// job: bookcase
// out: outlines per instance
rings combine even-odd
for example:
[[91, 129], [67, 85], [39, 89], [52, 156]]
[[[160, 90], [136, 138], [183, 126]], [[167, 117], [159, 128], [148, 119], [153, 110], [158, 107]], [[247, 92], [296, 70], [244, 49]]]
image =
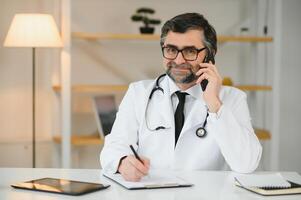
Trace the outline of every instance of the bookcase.
[[[159, 41], [159, 35], [128, 34], [120, 34], [98, 33], [91, 33], [75, 32], [71, 35], [76, 39], [80, 39], [93, 41], [102, 40], [142, 40]], [[127, 85], [73, 85], [72, 88], [72, 93], [80, 95], [81, 94], [95, 95], [104, 93], [112, 91], [113, 92], [119, 91], [120, 92], [125, 92], [127, 89]], [[242, 43], [247, 42], [251, 43], [268, 42], [273, 42], [273, 37], [239, 36], [218, 36], [218, 43], [229, 42], [237, 42]], [[93, 135], [83, 136], [73, 135], [71, 141], [71, 145], [99, 145], [103, 144], [103, 138], [101, 138], [97, 135]], [[244, 91], [251, 92], [265, 91], [267, 92], [272, 90], [272, 87], [268, 85], [258, 85], [232, 85], [235, 87]], [[272, 137], [269, 131], [262, 128], [255, 128], [255, 132], [257, 136], [260, 140], [268, 140]], [[59, 85], [54, 85], [52, 89], [56, 92], [60, 92], [61, 88]], [[54, 136], [54, 142], [60, 143], [62, 139], [58, 136]]]
[[[104, 42], [106, 46], [115, 45], [119, 42], [126, 45], [135, 46], [139, 47], [140, 44], [147, 52], [149, 47], [159, 42], [159, 34], [147, 35], [137, 34], [119, 31], [120, 32], [92, 31], [75, 31], [70, 31], [69, 33], [72, 38], [72, 42], [70, 43], [79, 42], [87, 46], [101, 46]], [[268, 45], [273, 43], [273, 37], [265, 36], [261, 34], [241, 35], [239, 34], [228, 34], [224, 35], [218, 35], [218, 41], [220, 46], [227, 44], [238, 46], [247, 44], [253, 46], [255, 50], [260, 44]], [[91, 96], [104, 93], [111, 91], [125, 92], [129, 83], [123, 84], [116, 83], [116, 85], [112, 85], [111, 83], [105, 84], [83, 84], [73, 84], [71, 87], [71, 94], [75, 96]], [[248, 96], [256, 97], [258, 93], [270, 93], [273, 87], [269, 84], [257, 84], [255, 80], [252, 84], [247, 84], [239, 85], [234, 83], [234, 87], [236, 87], [247, 92]], [[83, 136], [79, 135], [75, 135], [71, 133], [71, 144], [75, 146], [90, 145], [99, 145], [103, 144], [103, 140], [96, 134], [89, 135], [85, 134]], [[257, 126], [255, 127], [256, 134], [260, 140], [267, 141], [271, 139], [271, 132], [264, 127]], [[61, 85], [53, 85], [53, 90], [59, 95], [61, 91]], [[57, 134], [54, 138], [54, 142], [61, 143], [61, 137]], [[97, 56], [105, 56], [108, 54], [101, 54], [101, 51]], [[145, 77], [141, 77], [141, 79], [145, 79]], [[256, 105], [256, 98], [254, 103]], [[130, 64], [131, 60], [127, 63]], [[255, 52], [256, 55], [259, 52]]]

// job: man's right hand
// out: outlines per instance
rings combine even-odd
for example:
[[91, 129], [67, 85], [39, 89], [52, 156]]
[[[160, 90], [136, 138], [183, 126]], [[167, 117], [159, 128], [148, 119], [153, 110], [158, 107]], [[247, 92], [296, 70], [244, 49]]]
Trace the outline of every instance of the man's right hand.
[[141, 158], [143, 162], [144, 163], [142, 163], [132, 155], [130, 155], [123, 159], [122, 160], [118, 168], [118, 171], [123, 177], [126, 181], [132, 181], [136, 182], [141, 180], [141, 178], [147, 175], [149, 171], [150, 163], [149, 159], [142, 157]]

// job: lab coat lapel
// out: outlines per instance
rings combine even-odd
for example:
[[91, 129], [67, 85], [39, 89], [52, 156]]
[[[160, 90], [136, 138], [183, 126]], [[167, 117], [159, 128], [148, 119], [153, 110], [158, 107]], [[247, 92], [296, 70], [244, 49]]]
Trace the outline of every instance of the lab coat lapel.
[[189, 132], [193, 131], [202, 126], [205, 120], [207, 112], [207, 108], [205, 102], [202, 98], [202, 97], [201, 93], [200, 96], [198, 98], [190, 97], [191, 98], [189, 102], [188, 102], [184, 105], [187, 106], [187, 103], [189, 103], [191, 107], [185, 117], [184, 125], [181, 132], [179, 139], [184, 135], [188, 133]]
[[169, 121], [171, 126], [170, 125], [170, 130], [173, 134], [175, 130], [174, 121], [174, 113], [172, 105], [171, 96], [169, 86], [168, 78], [166, 76], [162, 82], [162, 87], [164, 90], [164, 99], [162, 103], [162, 111], [165, 111], [165, 113], [163, 113], [165, 117], [165, 119]]
[[[165, 76], [164, 78], [160, 83], [160, 88], [161, 86], [164, 92], [164, 93], [158, 90], [154, 93], [152, 98], [149, 102], [149, 106], [147, 115], [148, 115], [149, 122], [150, 127], [155, 128], [162, 125], [167, 128], [168, 131], [173, 131], [174, 133], [174, 121], [172, 105], [170, 96], [169, 91], [168, 80]], [[149, 94], [151, 90], [152, 89], [150, 89]]]

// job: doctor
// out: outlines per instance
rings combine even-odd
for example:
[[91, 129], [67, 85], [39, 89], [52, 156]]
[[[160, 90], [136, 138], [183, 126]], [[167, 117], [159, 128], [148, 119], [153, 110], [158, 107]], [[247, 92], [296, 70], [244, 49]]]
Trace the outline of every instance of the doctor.
[[[110, 173], [120, 173], [128, 181], [138, 181], [144, 176], [148, 174], [150, 168], [173, 170], [220, 170], [230, 168], [234, 171], [242, 173], [250, 173], [256, 169], [261, 158], [262, 148], [255, 134], [251, 124], [245, 93], [235, 88], [221, 85], [222, 79], [214, 63], [214, 58], [217, 48], [216, 33], [214, 29], [202, 15], [195, 13], [187, 13], [174, 17], [165, 23], [161, 31], [161, 44], [163, 59], [163, 64], [166, 70], [166, 76], [162, 75], [155, 80], [140, 81], [130, 84], [129, 88], [121, 103], [111, 132], [105, 139], [105, 144], [100, 156], [101, 164], [104, 170]], [[141, 158], [142, 162], [135, 158], [129, 146], [132, 144]]]

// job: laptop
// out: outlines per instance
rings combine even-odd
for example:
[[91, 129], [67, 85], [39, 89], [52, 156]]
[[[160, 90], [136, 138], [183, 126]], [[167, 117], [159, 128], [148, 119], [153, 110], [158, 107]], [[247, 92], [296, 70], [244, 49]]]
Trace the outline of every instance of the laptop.
[[117, 110], [116, 106], [115, 97], [114, 95], [101, 95], [97, 96], [93, 96], [92, 98], [93, 102], [93, 108], [97, 125], [98, 132], [100, 133], [100, 137], [103, 138], [107, 135], [110, 134], [112, 127], [116, 117]]

